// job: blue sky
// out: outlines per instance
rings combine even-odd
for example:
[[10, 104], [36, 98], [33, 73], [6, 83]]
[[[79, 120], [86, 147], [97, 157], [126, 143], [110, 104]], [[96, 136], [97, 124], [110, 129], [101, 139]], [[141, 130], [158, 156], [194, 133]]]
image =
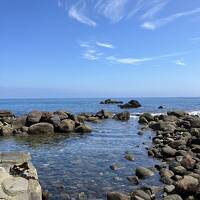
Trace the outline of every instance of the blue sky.
[[1, 98], [36, 97], [109, 97], [186, 96], [200, 96], [200, 0], [194, 0], [112, 0], [0, 0], [0, 92]]

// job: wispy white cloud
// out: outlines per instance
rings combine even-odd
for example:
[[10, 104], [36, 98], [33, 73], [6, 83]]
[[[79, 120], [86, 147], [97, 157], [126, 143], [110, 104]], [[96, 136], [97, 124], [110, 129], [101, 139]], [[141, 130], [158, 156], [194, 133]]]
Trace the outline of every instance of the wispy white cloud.
[[[113, 56], [106, 57], [106, 60], [110, 61], [112, 63], [125, 64], [130, 65], [134, 65], [141, 64], [145, 62], [151, 61], [158, 60], [165, 58], [178, 56], [179, 55], [183, 55], [188, 53], [190, 52], [178, 52], [180, 53], [166, 54], [162, 55], [153, 57], [137, 58], [125, 57], [127, 58], [120, 58]], [[182, 63], [184, 62], [181, 59]]]
[[152, 1], [152, 4], [150, 8], [143, 14], [141, 18], [144, 19], [150, 19], [152, 18], [159, 12], [168, 4], [168, 0], [156, 0]]
[[127, 6], [130, 1], [131, 0], [98, 0], [95, 6], [95, 10], [96, 8], [98, 13], [99, 13], [110, 20], [110, 21], [114, 23], [118, 22], [123, 19], [126, 14], [127, 8]]
[[80, 22], [84, 24], [86, 24], [90, 26], [95, 27], [97, 25], [96, 22], [91, 19], [85, 14], [86, 10], [86, 2], [83, 0], [79, 0], [77, 3], [71, 6], [68, 13], [71, 18], [75, 19]]
[[162, 26], [167, 24], [179, 18], [193, 15], [198, 14], [200, 13], [200, 8], [195, 8], [197, 9], [189, 10], [191, 11], [181, 12], [177, 13], [164, 18], [159, 19], [157, 20], [144, 22], [141, 26], [142, 27], [146, 29], [154, 30], [155, 29]]
[[177, 59], [175, 62], [176, 65], [185, 66], [186, 66], [186, 64], [183, 59]]
[[97, 60], [101, 59], [100, 58], [103, 54], [103, 52], [102, 52], [97, 48], [93, 45], [89, 43], [91, 42], [82, 42], [81, 44], [80, 42], [80, 47], [82, 47], [84, 51], [83, 50], [82, 57], [85, 59], [93, 61]]
[[107, 48], [114, 49], [114, 46], [113, 45], [108, 43], [96, 42], [96, 44], [97, 46]]
[[200, 42], [200, 37], [192, 37], [194, 38], [190, 38], [190, 40], [196, 42]]

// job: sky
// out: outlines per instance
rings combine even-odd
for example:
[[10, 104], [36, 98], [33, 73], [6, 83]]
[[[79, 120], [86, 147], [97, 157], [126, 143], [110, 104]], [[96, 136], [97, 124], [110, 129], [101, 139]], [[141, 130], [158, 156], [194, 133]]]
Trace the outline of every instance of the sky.
[[76, 97], [195, 97], [200, 96], [200, 0], [97, 0], [0, 0], [0, 98], [53, 98]]

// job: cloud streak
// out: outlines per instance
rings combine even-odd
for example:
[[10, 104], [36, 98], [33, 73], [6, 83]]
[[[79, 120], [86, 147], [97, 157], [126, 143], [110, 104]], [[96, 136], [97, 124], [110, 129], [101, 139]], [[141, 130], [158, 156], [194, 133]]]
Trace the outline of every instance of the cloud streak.
[[200, 8], [195, 8], [197, 9], [189, 10], [191, 11], [181, 12], [177, 13], [164, 18], [159, 19], [157, 20], [144, 22], [141, 26], [143, 28], [151, 30], [155, 30], [155, 29], [165, 25], [175, 20], [183, 17], [190, 16], [200, 13]]
[[114, 49], [114, 46], [111, 44], [99, 42], [96, 42], [96, 45], [100, 47], [112, 49]]
[[86, 8], [86, 4], [84, 0], [81, 0], [79, 1], [75, 4], [71, 6], [68, 13], [70, 17], [80, 22], [89, 26], [95, 27], [97, 25], [95, 21], [94, 21], [88, 17], [86, 16], [85, 12]]
[[[182, 52], [180, 53], [166, 54], [158, 56], [153, 57], [137, 58], [132, 58], [128, 57], [124, 58], [118, 58], [114, 56], [112, 56], [106, 57], [106, 60], [110, 61], [112, 63], [123, 64], [132, 65], [136, 65], [141, 64], [145, 62], [151, 61], [158, 60], [170, 57], [174, 57], [179, 55], [183, 55], [188, 53], [190, 52]], [[182, 63], [184, 62], [179, 62], [179, 64]]]
[[175, 62], [176, 65], [185, 66], [186, 66], [186, 64], [183, 59], [177, 59]]

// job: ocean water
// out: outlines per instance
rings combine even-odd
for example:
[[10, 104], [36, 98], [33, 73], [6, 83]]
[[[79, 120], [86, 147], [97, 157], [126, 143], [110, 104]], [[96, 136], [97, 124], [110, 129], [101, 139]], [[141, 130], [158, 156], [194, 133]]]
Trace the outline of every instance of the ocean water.
[[[90, 200], [101, 199], [106, 199], [106, 193], [110, 191], [114, 191], [131, 192], [136, 186], [127, 180], [127, 176], [134, 176], [136, 166], [141, 166], [152, 167], [160, 161], [147, 156], [147, 152], [146, 147], [151, 146], [151, 138], [155, 134], [148, 131], [142, 136], [137, 134], [140, 127], [136, 120], [139, 113], [147, 112], [156, 113], [166, 112], [169, 110], [185, 110], [194, 114], [199, 114], [200, 108], [200, 98], [137, 98], [143, 106], [137, 109], [130, 109], [132, 118], [127, 122], [119, 122], [111, 119], [103, 121], [99, 123], [90, 123], [93, 129], [93, 133], [82, 136], [75, 135], [69, 136], [65, 134], [56, 134], [50, 137], [40, 136], [18, 137], [0, 138], [0, 151], [21, 151], [30, 152], [32, 156], [32, 161], [37, 169], [42, 187], [50, 192], [50, 199], [56, 200], [59, 199], [67, 199], [67, 195], [77, 199], [80, 192], [84, 192]], [[103, 99], [11, 99], [7, 100], [0, 100], [0, 109], [8, 109], [19, 115], [26, 113], [32, 110], [37, 110], [49, 111], [64, 110], [76, 113], [87, 112], [96, 112], [102, 109], [114, 112], [118, 112], [123, 111], [116, 105], [103, 105], [98, 103]], [[141, 185], [146, 185], [157, 186], [161, 185], [158, 174], [145, 180], [141, 181]], [[126, 151], [133, 153], [135, 157], [135, 162], [127, 161], [124, 157]], [[121, 165], [121, 169], [114, 171], [109, 168], [113, 164]], [[162, 111], [157, 108], [161, 105], [165, 107]], [[126, 102], [130, 99], [119, 99]]]

